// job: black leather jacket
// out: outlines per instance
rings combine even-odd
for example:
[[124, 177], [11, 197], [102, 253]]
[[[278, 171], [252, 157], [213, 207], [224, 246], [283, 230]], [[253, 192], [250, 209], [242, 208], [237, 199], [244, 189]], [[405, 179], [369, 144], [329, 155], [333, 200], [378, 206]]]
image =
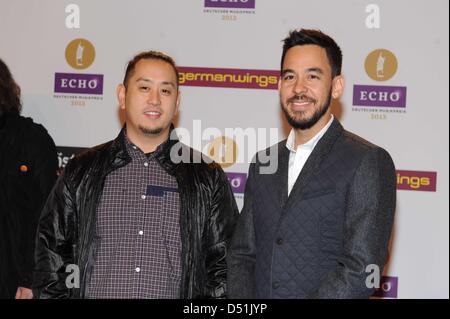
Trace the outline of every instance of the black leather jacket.
[[[129, 163], [131, 159], [125, 148], [125, 135], [124, 128], [115, 140], [89, 150], [71, 160], [58, 180], [47, 201], [42, 213], [38, 230], [35, 258], [36, 263], [33, 282], [34, 294], [39, 298], [84, 298], [94, 262], [94, 231], [96, 219], [96, 210], [104, 185], [105, 177], [111, 172]], [[170, 157], [171, 149], [187, 151], [191, 160], [200, 158], [201, 154], [177, 141], [169, 139], [156, 149], [156, 157], [161, 166], [177, 179], [180, 196], [180, 230], [182, 249], [181, 257], [182, 273], [180, 292], [180, 298], [226, 298], [226, 280], [227, 272], [226, 257], [229, 240], [232, 234], [239, 213], [227, 178], [220, 166], [215, 163], [207, 163], [202, 159], [200, 163], [174, 163]], [[67, 266], [71, 264], [77, 265], [79, 270], [79, 287], [69, 289], [66, 284], [66, 280], [72, 284], [76, 282], [76, 271]]]

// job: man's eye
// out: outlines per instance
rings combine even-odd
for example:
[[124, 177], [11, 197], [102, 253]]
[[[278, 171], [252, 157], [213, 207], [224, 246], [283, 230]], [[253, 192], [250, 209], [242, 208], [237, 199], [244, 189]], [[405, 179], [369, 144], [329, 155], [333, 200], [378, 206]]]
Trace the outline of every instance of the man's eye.
[[320, 79], [319, 76], [312, 74], [310, 74], [309, 77], [309, 79], [313, 80], [318, 79]]
[[140, 89], [140, 90], [147, 91], [149, 90], [149, 87], [145, 86], [141, 86]]
[[164, 95], [170, 95], [171, 93], [172, 92], [168, 89], [163, 89], [162, 92]]
[[283, 79], [284, 80], [291, 80], [295, 77], [291, 74], [288, 74], [284, 76]]

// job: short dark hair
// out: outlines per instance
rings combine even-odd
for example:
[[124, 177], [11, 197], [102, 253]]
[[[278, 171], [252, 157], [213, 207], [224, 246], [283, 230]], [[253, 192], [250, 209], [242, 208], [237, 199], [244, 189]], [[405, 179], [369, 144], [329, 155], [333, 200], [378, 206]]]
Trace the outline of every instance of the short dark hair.
[[290, 31], [289, 36], [283, 40], [284, 44], [283, 47], [283, 51], [281, 61], [281, 70], [283, 70], [283, 65], [286, 53], [291, 48], [298, 45], [317, 45], [325, 49], [332, 71], [332, 79], [336, 76], [341, 74], [342, 62], [342, 52], [340, 48], [334, 40], [329, 36], [323, 33], [319, 30], [301, 29], [297, 30]]
[[136, 64], [141, 60], [158, 60], [166, 62], [172, 66], [176, 75], [177, 81], [177, 89], [179, 85], [179, 73], [175, 63], [174, 59], [164, 53], [156, 51], [146, 51], [140, 53], [135, 56], [128, 62], [123, 82], [123, 84], [127, 89], [127, 84], [129, 79], [133, 74]]
[[20, 114], [22, 107], [20, 96], [21, 91], [20, 88], [14, 80], [12, 75], [9, 69], [5, 63], [0, 59], [0, 116], [4, 113], [9, 113]]

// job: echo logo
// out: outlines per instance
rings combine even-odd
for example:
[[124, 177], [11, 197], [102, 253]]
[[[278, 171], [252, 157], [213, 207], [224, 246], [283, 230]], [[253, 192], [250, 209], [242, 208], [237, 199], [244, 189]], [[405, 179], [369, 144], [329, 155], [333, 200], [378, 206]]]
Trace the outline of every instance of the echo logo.
[[65, 52], [66, 61], [72, 68], [80, 70], [81, 69], [85, 69], [92, 65], [95, 59], [95, 48], [91, 42], [86, 39], [79, 38], [71, 41], [67, 46]]
[[213, 160], [224, 168], [229, 167], [235, 164], [237, 160], [237, 156], [238, 148], [236, 142], [232, 139], [228, 137], [224, 136], [220, 136], [213, 140], [209, 145], [208, 150], [208, 154]]
[[54, 89], [55, 93], [77, 93], [82, 94], [103, 95], [103, 75], [95, 74], [84, 74], [62, 73], [55, 73], [55, 80]]
[[227, 176], [233, 192], [235, 194], [243, 194], [245, 190], [245, 187], [247, 179], [247, 175], [246, 173], [242, 173], [226, 172]]
[[356, 106], [390, 107], [401, 108], [406, 108], [406, 87], [383, 86], [363, 85], [354, 85], [353, 98], [353, 105]]
[[[371, 107], [376, 108], [380, 107], [399, 108], [406, 109], [407, 91], [407, 87], [403, 86], [387, 86], [365, 85], [354, 85], [353, 90], [353, 106]], [[376, 49], [369, 53], [365, 61], [364, 67], [367, 74], [372, 80], [379, 82], [387, 81], [394, 77], [398, 68], [398, 60], [394, 53], [386, 49]]]
[[370, 53], [367, 57], [365, 61], [365, 69], [367, 74], [372, 80], [379, 81], [386, 81], [392, 78], [395, 74], [397, 70], [398, 66], [398, 62], [395, 54], [390, 51], [386, 49], [376, 49]]
[[381, 279], [380, 284], [380, 288], [376, 289], [374, 294], [373, 295], [374, 297], [387, 298], [398, 298], [398, 277], [383, 276]]
[[256, 0], [205, 0], [204, 5], [204, 7], [217, 8], [228, 8], [247, 9], [255, 9], [255, 6]]

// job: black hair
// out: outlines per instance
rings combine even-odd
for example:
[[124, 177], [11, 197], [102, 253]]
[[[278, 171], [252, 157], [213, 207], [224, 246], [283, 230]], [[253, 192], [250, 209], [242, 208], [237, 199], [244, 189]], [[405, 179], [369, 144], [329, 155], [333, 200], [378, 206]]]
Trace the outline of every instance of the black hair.
[[331, 67], [332, 73], [332, 79], [336, 76], [341, 74], [342, 60], [342, 52], [340, 48], [334, 40], [329, 36], [323, 33], [319, 30], [302, 29], [298, 30], [294, 30], [290, 32], [288, 37], [283, 40], [283, 51], [281, 61], [281, 70], [283, 70], [283, 65], [286, 53], [291, 48], [295, 46], [302, 45], [317, 45], [325, 49]]

